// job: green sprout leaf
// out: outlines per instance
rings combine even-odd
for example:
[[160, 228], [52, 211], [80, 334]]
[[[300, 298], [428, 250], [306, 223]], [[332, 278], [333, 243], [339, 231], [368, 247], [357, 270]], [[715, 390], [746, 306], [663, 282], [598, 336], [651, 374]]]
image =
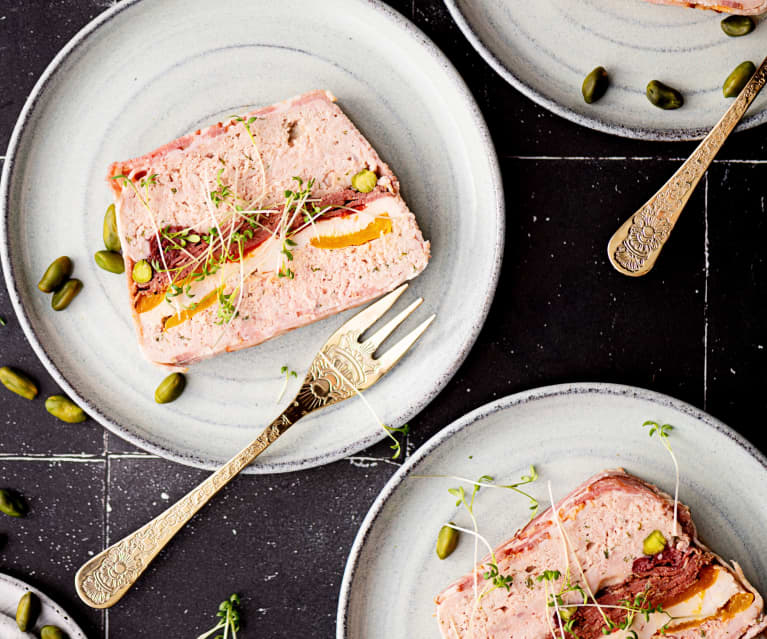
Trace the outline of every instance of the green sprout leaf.
[[643, 423], [642, 427], [650, 427], [648, 436], [652, 437], [657, 433], [660, 441], [671, 457], [675, 468], [675, 473], [676, 477], [675, 481], [674, 504], [674, 536], [678, 535], [678, 496], [680, 480], [680, 475], [678, 461], [673, 451], [669, 441], [669, 435], [674, 428], [669, 424], [660, 425], [654, 421], [648, 420]]
[[240, 598], [235, 592], [227, 599], [221, 602], [216, 613], [217, 621], [215, 625], [210, 629], [197, 637], [197, 639], [206, 639], [222, 630], [224, 634], [217, 634], [215, 638], [228, 639], [236, 639], [240, 626], [240, 612], [239, 610]]

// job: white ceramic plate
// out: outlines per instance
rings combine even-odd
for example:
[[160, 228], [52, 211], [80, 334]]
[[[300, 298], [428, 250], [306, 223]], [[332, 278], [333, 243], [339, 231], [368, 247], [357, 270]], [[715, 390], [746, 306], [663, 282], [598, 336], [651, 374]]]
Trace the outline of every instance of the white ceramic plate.
[[13, 625], [8, 626], [12, 631], [15, 624], [15, 617], [19, 599], [28, 591], [32, 591], [39, 601], [39, 612], [34, 628], [29, 629], [39, 633], [39, 629], [46, 625], [55, 625], [65, 631], [70, 639], [86, 639], [85, 635], [76, 623], [71, 619], [67, 613], [48, 597], [36, 589], [19, 580], [4, 574], [0, 574], [0, 616], [5, 616], [7, 620], [0, 619], [0, 636], [5, 637], [12, 636], [3, 632], [3, 624], [8, 624], [10, 619]]
[[[400, 302], [400, 308], [420, 294], [427, 300], [411, 321], [436, 313], [437, 320], [410, 354], [366, 396], [385, 423], [398, 427], [424, 407], [448, 381], [471, 347], [487, 313], [497, 280], [504, 234], [503, 197], [496, 157], [482, 117], [460, 77], [442, 54], [413, 25], [384, 5], [366, 0], [272, 1], [210, 0], [130, 1], [121, 3], [86, 27], [55, 59], [34, 90], [16, 126], [3, 170], [0, 245], [7, 284], [19, 319], [36, 352], [58, 383], [104, 426], [145, 449], [186, 464], [211, 468], [227, 459], [279, 413], [280, 369], [285, 364], [302, 374], [320, 345], [350, 314], [329, 319], [244, 352], [222, 356], [192, 367], [183, 399], [165, 407], [154, 404], [153, 391], [165, 374], [143, 360], [136, 345], [124, 279], [96, 268], [91, 255], [102, 247], [101, 224], [110, 195], [104, 178], [109, 161], [140, 155], [179, 135], [255, 105], [264, 105], [316, 88], [328, 88], [401, 179], [402, 190], [432, 245], [433, 260]], [[284, 436], [245, 472], [261, 473], [294, 470], [333, 461], [380, 440], [384, 435], [362, 403], [352, 400], [308, 418]], [[49, 297], [38, 292], [35, 285], [49, 262], [63, 253], [72, 257], [85, 290], [65, 312], [51, 312]]]
[[[468, 39], [489, 64], [513, 86], [544, 107], [572, 121], [602, 131], [628, 137], [656, 140], [700, 139], [716, 123], [731, 102], [722, 96], [722, 84], [734, 67], [745, 60], [751, 60], [758, 66], [767, 51], [767, 24], [758, 24], [754, 32], [745, 37], [731, 38], [724, 34], [719, 23], [723, 16], [715, 12], [654, 5], [637, 0], [537, 0], [530, 2], [507, 0], [445, 0], [447, 7]], [[685, 96], [685, 106], [675, 111], [663, 111], [651, 105], [645, 97], [645, 87], [651, 79], [658, 79], [680, 90]], [[599, 102], [587, 106], [580, 95], [584, 76], [599, 64], [608, 69], [612, 82], [610, 90]], [[752, 127], [767, 120], [767, 94], [756, 99], [740, 127]]]
[[[767, 591], [767, 556], [754, 550], [763, 547], [767, 516], [762, 499], [767, 492], [767, 459], [729, 427], [687, 404], [647, 390], [607, 384], [571, 384], [543, 388], [513, 395], [484, 406], [448, 426], [423, 445], [389, 481], [369, 511], [354, 542], [345, 571], [339, 602], [337, 633], [339, 639], [373, 639], [395, 637], [440, 638], [434, 614], [433, 596], [473, 567], [473, 544], [464, 538], [450, 557], [440, 562], [434, 551], [438, 529], [447, 521], [471, 527], [466, 514], [455, 507], [455, 499], [446, 491], [458, 483], [448, 479], [415, 479], [416, 474], [450, 474], [474, 479], [489, 473], [499, 484], [516, 482], [534, 464], [541, 479], [528, 487], [544, 508], [548, 502], [546, 483], [550, 479], [556, 501], [602, 469], [621, 467], [674, 493], [674, 465], [657, 438], [651, 440], [641, 424], [648, 419], [676, 426], [669, 439], [679, 462], [681, 473], [680, 500], [690, 506], [701, 538], [723, 557], [739, 561], [749, 579], [762, 592]], [[478, 494], [474, 509], [482, 533], [495, 547], [529, 519], [528, 501], [505, 491], [485, 490]]]

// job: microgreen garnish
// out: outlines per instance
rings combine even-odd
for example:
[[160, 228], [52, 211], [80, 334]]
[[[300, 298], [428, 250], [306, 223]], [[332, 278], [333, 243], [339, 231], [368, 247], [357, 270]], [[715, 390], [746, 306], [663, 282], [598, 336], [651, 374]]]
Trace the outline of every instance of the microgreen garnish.
[[[483, 475], [475, 482], [471, 482], [473, 486], [471, 496], [467, 502], [466, 492], [463, 486], [448, 489], [449, 494], [457, 498], [456, 506], [463, 505], [467, 511], [472, 522], [475, 539], [474, 556], [474, 565], [476, 565], [478, 560], [478, 542], [481, 537], [479, 533], [477, 520], [473, 510], [476, 497], [482, 486], [489, 484], [494, 480], [490, 475]], [[495, 573], [491, 570], [488, 574], [493, 574], [493, 590], [501, 586], [495, 584], [497, 579], [500, 584], [500, 577], [498, 574], [497, 561], [495, 557], [494, 552], [491, 547], [490, 551], [491, 559], [489, 566], [495, 565]], [[474, 577], [474, 588], [475, 602], [479, 602], [482, 599], [478, 592], [478, 585], [477, 574], [475, 570]]]
[[506, 576], [499, 574], [499, 569], [496, 563], [492, 562], [488, 564], [490, 570], [483, 573], [483, 577], [487, 580], [490, 580], [493, 585], [497, 588], [501, 588], [502, 587], [509, 591], [513, 580], [512, 576], [508, 575]]
[[[577, 635], [573, 632], [575, 608], [571, 602], [565, 602], [563, 597], [566, 593], [575, 592], [582, 598], [584, 605], [587, 601], [587, 596], [582, 587], [578, 584], [570, 582], [569, 569], [563, 584], [558, 592], [554, 590], [554, 583], [560, 579], [561, 575], [560, 571], [548, 569], [536, 577], [536, 581], [543, 582], [545, 599], [548, 607], [554, 607], [561, 633], [563, 638], [565, 631], [577, 639]], [[549, 624], [552, 635], [556, 638], [556, 634], [549, 619]]]
[[280, 402], [284, 394], [287, 389], [290, 377], [297, 378], [297, 374], [296, 371], [292, 370], [286, 365], [281, 367], [280, 372], [284, 377], [284, 382], [276, 402]]
[[364, 395], [343, 373], [325, 354], [322, 350], [318, 353], [323, 359], [326, 365], [342, 380], [351, 388], [360, 399], [380, 426], [393, 441], [392, 447], [395, 451], [393, 459], [397, 458], [401, 452], [401, 448], [398, 441], [393, 433], [396, 432], [401, 432], [405, 433], [409, 432], [409, 427], [407, 424], [399, 429], [387, 426], [379, 417]]
[[528, 493], [519, 489], [519, 487], [533, 482], [539, 478], [535, 466], [530, 465], [530, 475], [522, 475], [521, 479], [518, 483], [498, 486], [501, 488], [506, 488], [514, 491], [528, 498], [531, 502], [529, 508], [531, 511], [530, 518], [532, 519], [537, 512], [539, 505], [538, 501]]
[[237, 115], [233, 115], [229, 117], [234, 121], [242, 123], [245, 128], [247, 133], [251, 140], [254, 146], [257, 146], [251, 130], [250, 125], [258, 119], [256, 116], [252, 116], [247, 119], [241, 116]]
[[183, 290], [179, 285], [171, 284], [167, 290], [165, 294], [165, 299], [168, 303], [172, 303], [172, 299], [182, 294]]
[[[492, 583], [479, 594], [477, 572], [474, 573], [474, 583], [475, 605], [479, 605], [483, 597], [494, 590], [501, 587], [508, 589], [511, 583], [511, 578], [500, 574], [495, 556], [491, 546], [487, 542], [479, 533], [477, 520], [473, 510], [476, 496], [482, 487], [509, 489], [524, 496], [531, 502], [530, 508], [533, 512], [533, 516], [538, 507], [538, 500], [518, 487], [533, 482], [539, 478], [535, 467], [531, 465], [529, 474], [522, 476], [520, 481], [515, 483], [502, 485], [493, 483], [494, 479], [491, 475], [483, 475], [475, 481], [463, 477], [451, 475], [413, 475], [418, 478], [433, 478], [437, 477], [454, 479], [472, 485], [472, 492], [467, 501], [465, 489], [461, 486], [449, 489], [449, 493], [457, 498], [456, 506], [463, 505], [467, 511], [472, 522], [473, 530], [469, 531], [475, 538], [474, 555], [474, 566], [478, 561], [478, 541], [483, 541], [489, 548], [491, 560], [485, 564], [489, 570], [483, 573], [484, 578]], [[457, 530], [465, 530], [450, 524], [444, 524], [449, 525]]]
[[[320, 200], [310, 197], [315, 183], [314, 178], [293, 177], [295, 187], [284, 191], [285, 202], [274, 208], [258, 208], [266, 192], [266, 171], [256, 138], [256, 131], [252, 126], [259, 117], [232, 115], [232, 122], [242, 124], [256, 151], [256, 156], [244, 153], [251, 163], [260, 165], [262, 192], [255, 199], [248, 201], [237, 192], [237, 168], [231, 169], [223, 157], [218, 157], [219, 165], [212, 186], [209, 177], [203, 179], [202, 195], [212, 222], [207, 232], [195, 227], [181, 228], [166, 226], [161, 230], [158, 226], [149, 203], [150, 186], [162, 186], [159, 174], [152, 173], [136, 180], [128, 175], [120, 174], [112, 177], [132, 190], [148, 213], [153, 227], [160, 259], [147, 258], [156, 273], [165, 273], [168, 279], [168, 287], [164, 295], [166, 301], [173, 304], [180, 314], [182, 307], [177, 299], [184, 291], [190, 298], [189, 283], [201, 281], [219, 272], [229, 262], [240, 262], [239, 283], [230, 293], [225, 293], [224, 273], [217, 294], [219, 306], [216, 319], [217, 325], [229, 325], [237, 316], [244, 296], [246, 272], [243, 265], [246, 245], [258, 233], [267, 234], [265, 241], [271, 240], [279, 246], [279, 263], [271, 267], [279, 279], [295, 279], [297, 270], [290, 265], [294, 260], [295, 235], [314, 224], [316, 220], [332, 209], [349, 208], [342, 205], [319, 207]], [[232, 183], [225, 174], [227, 170], [236, 172]], [[172, 194], [177, 192], [176, 187], [170, 187]]]
[[[112, 177], [111, 179], [121, 181], [124, 187], [130, 187], [146, 210], [151, 223], [158, 246], [162, 246], [161, 241], [160, 232], [152, 210], [149, 204], [149, 186], [158, 184], [158, 174], [152, 174], [140, 180], [140, 187], [144, 189], [144, 196], [134, 182], [132, 178], [124, 174], [120, 174]], [[170, 274], [164, 253], [160, 251], [161, 260], [164, 268], [161, 270], [167, 274], [169, 283], [172, 285], [174, 281]], [[161, 271], [158, 267], [156, 271]]]
[[[686, 617], [674, 617], [661, 605], [651, 606], [648, 595], [649, 586], [642, 592], [638, 594], [633, 599], [624, 599], [619, 601], [617, 605], [610, 604], [600, 605], [593, 603], [588, 603], [587, 596], [581, 587], [566, 584], [558, 593], [550, 592], [544, 582], [547, 606], [555, 608], [556, 614], [559, 618], [561, 630], [578, 639], [575, 629], [576, 620], [575, 613], [579, 608], [587, 608], [596, 607], [604, 609], [623, 611], [627, 613], [621, 622], [617, 622], [605, 617], [605, 624], [601, 629], [602, 635], [608, 635], [617, 630], [625, 630], [632, 639], [637, 639], [636, 634], [631, 628], [637, 616], [642, 616], [647, 623], [651, 614], [657, 613], [666, 615], [667, 620], [659, 629], [660, 634], [664, 634], [671, 622], [677, 619], [686, 619]], [[560, 577], [559, 571], [553, 570], [547, 570], [536, 579], [540, 581], [554, 581]], [[583, 602], [565, 602], [562, 597], [563, 593], [575, 591], [583, 598]], [[550, 624], [553, 637], [557, 639], [553, 629]], [[705, 618], [700, 615], [692, 618]]]
[[[216, 318], [219, 325], [229, 324], [235, 317], [242, 297], [246, 273], [242, 265], [245, 255], [245, 246], [258, 231], [268, 233], [272, 241], [280, 242], [280, 263], [275, 270], [278, 278], [294, 279], [296, 273], [289, 265], [294, 259], [293, 248], [298, 245], [292, 236], [311, 225], [332, 207], [321, 208], [309, 197], [316, 180], [293, 177], [298, 188], [285, 190], [285, 201], [281, 208], [256, 210], [244, 207], [245, 200], [223, 180], [224, 168], [220, 168], [215, 179], [216, 189], [205, 192], [213, 224], [207, 232], [196, 232], [193, 227], [176, 229], [166, 226], [160, 231], [162, 264], [153, 259], [151, 263], [155, 271], [168, 273], [171, 283], [165, 298], [169, 301], [180, 293], [174, 286], [191, 281], [199, 282], [216, 273], [228, 262], [240, 262], [240, 284], [235, 288], [237, 304], [232, 294], [219, 293], [218, 299], [220, 308]], [[168, 268], [164, 256], [171, 253], [184, 255], [184, 260], [173, 259], [174, 267]], [[215, 209], [222, 209], [222, 214], [212, 215]], [[190, 253], [190, 245], [198, 246]]]
[[217, 325], [228, 324], [237, 317], [238, 313], [235, 305], [232, 301], [232, 299], [235, 295], [236, 291], [228, 294], [224, 293], [224, 289], [222, 287], [218, 292], [217, 298], [219, 304], [217, 312], [217, 318], [215, 322]]
[[478, 489], [482, 487], [505, 489], [511, 490], [527, 498], [530, 503], [529, 508], [531, 511], [530, 519], [534, 517], [539, 507], [538, 500], [528, 493], [518, 487], [535, 482], [538, 478], [537, 469], [531, 464], [529, 474], [521, 476], [520, 481], [512, 484], [494, 484], [492, 477], [486, 475], [481, 478], [477, 482], [463, 477], [451, 475], [414, 475], [414, 477], [423, 478], [448, 478], [474, 485]]
[[[572, 545], [560, 518], [559, 513], [553, 498], [553, 494], [550, 480], [547, 485], [552, 515], [555, 522], [561, 538], [563, 547], [565, 562], [565, 573], [563, 591], [577, 590], [571, 581], [570, 566], [570, 548]], [[577, 554], [573, 551], [573, 556], [578, 569], [587, 594], [593, 601], [605, 624], [609, 626], [610, 622], [602, 607], [597, 600], [586, 578], [585, 573]], [[557, 599], [554, 604], [562, 635], [562, 639], [564, 639], [564, 632], [562, 616], [559, 609]], [[579, 584], [577, 587], [578, 592], [584, 596], [584, 605], [587, 599]], [[545, 581], [543, 582], [547, 593], [548, 591]], [[548, 593], [547, 595], [547, 607], [548, 605]]]
[[401, 427], [397, 428], [384, 425], [384, 429], [393, 441], [390, 447], [394, 452], [391, 459], [398, 459], [402, 452], [401, 443], [394, 435], [394, 433], [398, 433], [402, 435], [404, 439], [409, 433], [410, 429], [409, 424], [405, 424]]
[[145, 177], [140, 180], [140, 186], [145, 189], [149, 186], [158, 184], [157, 178], [159, 177], [158, 174], [152, 174]]
[[[536, 499], [518, 487], [535, 481], [539, 478], [535, 467], [531, 464], [529, 474], [522, 476], [519, 482], [508, 484], [495, 484], [492, 476], [486, 474], [479, 477], [476, 481], [453, 475], [413, 475], [417, 478], [447, 478], [470, 484], [472, 488], [471, 496], [467, 496], [466, 489], [462, 486], [448, 489], [449, 494], [456, 498], [456, 506], [463, 506], [467, 512], [472, 523], [472, 529], [464, 528], [456, 525], [451, 522], [443, 524], [458, 531], [472, 535], [475, 539], [474, 550], [474, 609], [480, 608], [482, 599], [495, 590], [502, 588], [509, 591], [513, 582], [513, 576], [502, 574], [492, 546], [479, 532], [477, 518], [474, 511], [476, 496], [482, 488], [501, 488], [514, 491], [526, 497], [531, 503], [530, 509], [534, 512], [539, 507]], [[483, 562], [484, 570], [480, 571], [478, 565], [478, 550], [480, 541], [486, 546], [490, 560]], [[525, 583], [531, 589], [535, 586], [532, 578], [528, 576]], [[488, 583], [479, 591], [479, 575]]]
[[283, 241], [281, 253], [286, 256], [289, 261], [293, 261], [293, 255], [289, 248], [297, 245], [297, 243], [289, 238], [285, 238]]
[[[167, 245], [174, 249], [183, 249], [190, 243], [194, 244], [201, 242], [201, 237], [197, 234], [192, 232], [190, 228], [180, 230], [175, 232], [171, 231], [169, 226], [167, 226], [160, 231], [161, 237], [165, 240]], [[169, 248], [165, 248], [166, 253]]]
[[3, 318], [5, 317], [0, 316], [0, 326], [6, 326], [6, 320]]
[[[474, 573], [475, 610], [480, 604], [482, 599], [491, 592], [503, 587], [509, 590], [513, 580], [512, 576], [500, 574], [493, 548], [485, 537], [480, 534], [476, 529], [472, 530], [458, 526], [450, 522], [450, 523], [443, 524], [460, 532], [472, 535], [475, 539], [475, 566], [478, 552], [478, 542], [481, 541], [486, 547], [491, 558], [489, 562], [485, 562], [484, 565], [488, 570], [482, 573], [483, 578], [490, 581], [490, 585], [486, 586], [480, 593], [478, 590], [478, 573], [476, 569]], [[462, 488], [458, 489], [450, 489], [449, 492], [455, 496], [459, 494]], [[457, 504], [466, 502], [459, 500]], [[465, 491], [462, 496], [465, 498]]]
[[560, 571], [556, 570], [549, 570], [547, 569], [541, 574], [536, 577], [536, 581], [540, 582], [544, 580], [549, 581], [555, 581], [559, 579], [561, 575]]
[[230, 186], [224, 184], [221, 177], [225, 169], [222, 168], [218, 170], [216, 181], [218, 188], [215, 190], [210, 192], [210, 198], [215, 203], [216, 209], [222, 203], [229, 199], [233, 195]]
[[198, 636], [197, 639], [206, 639], [215, 633], [223, 629], [223, 633], [217, 634], [213, 639], [236, 639], [238, 630], [240, 629], [240, 614], [238, 607], [240, 603], [240, 599], [237, 594], [233, 594], [228, 598], [220, 603], [216, 616], [218, 619], [217, 623], [209, 630]]
[[[253, 201], [256, 203], [260, 203], [266, 191], [266, 170], [259, 148], [252, 131], [250, 125], [254, 122], [259, 119], [257, 116], [251, 116], [247, 118], [234, 114], [236, 115], [231, 116], [233, 121], [242, 123], [252, 144], [255, 149], [257, 155], [261, 173], [262, 187], [262, 193]], [[252, 157], [243, 151], [244, 156], [249, 159], [249, 161], [254, 162]]]
[[[579, 639], [575, 631], [575, 621], [574, 614], [577, 609], [583, 607], [595, 607], [602, 617], [604, 624], [601, 630], [604, 635], [610, 635], [615, 629], [625, 630], [631, 639], [637, 639], [636, 633], [630, 629], [637, 615], [641, 615], [648, 622], [650, 614], [657, 613], [666, 615], [668, 619], [659, 629], [660, 634], [664, 634], [673, 620], [687, 618], [673, 616], [660, 605], [652, 606], [649, 600], [649, 585], [632, 599], [620, 600], [617, 605], [603, 604], [599, 603], [590, 587], [577, 554], [573, 550], [573, 557], [580, 573], [582, 585], [571, 581], [569, 562], [570, 549], [572, 545], [558, 513], [549, 482], [548, 487], [552, 518], [556, 523], [562, 539], [565, 556], [566, 567], [563, 584], [559, 591], [554, 590], [553, 582], [559, 580], [562, 574], [559, 570], [547, 569], [535, 579], [539, 582], [543, 582], [547, 608], [553, 607], [559, 624], [561, 637], [557, 637], [548, 615], [549, 626], [553, 639], [564, 639], [565, 631], [575, 639]], [[672, 428], [668, 425], [658, 426], [654, 421], [643, 424], [652, 426], [651, 435], [657, 432], [664, 442]], [[626, 611], [627, 615], [621, 622], [614, 622], [605, 613], [606, 609]], [[577, 593], [582, 602], [565, 601], [563, 595], [569, 592]], [[605, 558], [609, 557], [609, 552], [605, 549]], [[553, 584], [549, 592], [549, 583]]]
[[680, 480], [679, 473], [679, 466], [675, 455], [669, 442], [669, 435], [674, 427], [669, 424], [660, 425], [656, 422], [648, 420], [642, 424], [643, 427], [650, 426], [649, 435], [651, 437], [657, 433], [660, 441], [666, 449], [670, 455], [674, 464], [675, 470], [674, 514], [674, 536], [678, 535], [677, 523], [678, 519], [677, 515], [678, 511], [678, 496]]

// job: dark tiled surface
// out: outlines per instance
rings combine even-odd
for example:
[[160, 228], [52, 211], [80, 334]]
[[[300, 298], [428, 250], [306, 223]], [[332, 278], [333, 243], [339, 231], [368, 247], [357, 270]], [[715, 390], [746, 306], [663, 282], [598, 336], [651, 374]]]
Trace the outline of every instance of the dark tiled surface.
[[767, 165], [734, 164], [714, 167], [709, 176], [709, 210], [708, 221], [710, 245], [709, 255], [710, 269], [708, 288], [708, 324], [707, 409], [764, 447], [765, 435], [761, 417], [767, 407], [767, 397], [764, 392], [767, 339], [763, 307], [767, 291], [767, 264], [762, 239], [767, 231], [766, 199]]
[[24, 497], [29, 509], [28, 515], [20, 520], [1, 515], [0, 533], [5, 535], [4, 543], [0, 543], [0, 571], [19, 578], [42, 590], [66, 609], [89, 636], [100, 637], [103, 630], [102, 614], [80, 604], [74, 588], [73, 574], [90, 555], [103, 547], [105, 511], [105, 471], [106, 463], [104, 459], [71, 461], [66, 458], [56, 461], [0, 458], [0, 487], [12, 487]]
[[[0, 454], [61, 454], [74, 451], [98, 455], [104, 453], [104, 430], [96, 424], [91, 422], [74, 426], [62, 424], [47, 413], [40, 401], [33, 402], [7, 392], [1, 386], [2, 394], [0, 398]], [[60, 393], [59, 388], [47, 373], [26, 341], [14, 314], [4, 285], [0, 285], [0, 317], [4, 318], [6, 325], [0, 327], [0, 366], [8, 365], [21, 369], [36, 382], [42, 397]]]
[[139, 453], [143, 452], [141, 449], [133, 445], [127, 441], [112, 433], [104, 430], [104, 436], [106, 449], [111, 453]]
[[[497, 297], [475, 348], [444, 392], [411, 423], [410, 452], [450, 421], [492, 399], [534, 386], [569, 381], [609, 381], [639, 385], [680, 397], [721, 417], [767, 451], [760, 418], [764, 413], [765, 349], [763, 307], [766, 272], [760, 233], [765, 231], [764, 187], [767, 165], [750, 162], [767, 158], [766, 138], [760, 130], [735, 136], [693, 198], [654, 274], [636, 281], [620, 277], [607, 265], [604, 246], [615, 227], [663, 182], [693, 146], [623, 140], [578, 127], [544, 111], [506, 85], [468, 45], [439, 0], [394, 0], [390, 4], [415, 21], [446, 53], [467, 81], [485, 114], [500, 155], [508, 206], [506, 255]], [[332, 637], [338, 588], [350, 543], [371, 501], [396, 468], [386, 442], [331, 466], [298, 474], [240, 478], [182, 532], [125, 599], [107, 615], [89, 610], [78, 602], [71, 583], [74, 570], [95, 550], [142, 524], [201, 480], [202, 473], [147, 456], [92, 423], [65, 426], [46, 415], [41, 402], [27, 402], [0, 389], [0, 485], [17, 487], [29, 497], [32, 513], [26, 521], [0, 519], [0, 569], [29, 580], [62, 602], [93, 637], [194, 636], [206, 627], [219, 600], [234, 589], [242, 592], [245, 616], [260, 637]], [[106, 0], [5, 0], [0, 7], [0, 149], [4, 148], [24, 99], [51, 58], [79, 28], [113, 2]], [[22, 336], [4, 288], [0, 286], [0, 314], [9, 324], [0, 328], [0, 364], [16, 365], [37, 378], [44, 396], [57, 390]]]
[[502, 161], [507, 201], [507, 234], [504, 263], [498, 291], [489, 316], [478, 341], [461, 370], [419, 420], [411, 439], [417, 445], [466, 411], [467, 406], [476, 407], [504, 395], [537, 386], [570, 381], [601, 381], [631, 384], [664, 392], [701, 406], [703, 401], [705, 268], [704, 263], [704, 189], [697, 190], [651, 277], [635, 280], [618, 275], [608, 264], [605, 247], [612, 233], [674, 169], [676, 163], [668, 161], [596, 161], [507, 159]]
[[[363, 515], [392, 472], [390, 466], [382, 461], [364, 468], [344, 461], [323, 468], [292, 474], [263, 477], [247, 476], [226, 488], [212, 507], [206, 507], [154, 563], [133, 592], [129, 606], [118, 606], [109, 612], [110, 637], [137, 637], [146, 631], [146, 620], [135, 612], [160, 605], [165, 612], [154, 627], [155, 636], [194, 637], [212, 624], [212, 614], [223, 595], [236, 589], [241, 595], [251, 628], [244, 627], [245, 636], [294, 637], [331, 637], [335, 626], [335, 605], [346, 556]], [[202, 480], [206, 474], [159, 460], [111, 459], [110, 464], [110, 487], [109, 538], [115, 540], [142, 525]], [[184, 584], [198, 585], [193, 594]]]

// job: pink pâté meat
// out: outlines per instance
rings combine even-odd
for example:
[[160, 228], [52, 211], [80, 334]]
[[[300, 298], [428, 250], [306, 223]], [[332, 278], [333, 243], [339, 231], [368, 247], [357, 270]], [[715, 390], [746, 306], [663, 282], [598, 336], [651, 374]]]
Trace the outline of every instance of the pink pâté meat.
[[[140, 157], [111, 164], [107, 177], [114, 196], [133, 319], [142, 353], [152, 363], [178, 369], [220, 353], [250, 347], [307, 324], [370, 301], [422, 273], [430, 257], [430, 245], [400, 193], [399, 179], [336, 103], [336, 99], [329, 91], [313, 91], [193, 132]], [[375, 177], [373, 190], [355, 188], [351, 179], [362, 172]], [[133, 278], [132, 271], [137, 263], [150, 277]]]
[[759, 15], [767, 11], [767, 0], [696, 0], [692, 1], [688, 0], [645, 0], [655, 4], [660, 4], [673, 5], [701, 9], [707, 9], [716, 11], [741, 15]]
[[[750, 639], [767, 626], [761, 596], [746, 580], [737, 564], [728, 565], [699, 541], [688, 507], [678, 503], [678, 520], [674, 522], [674, 500], [655, 486], [618, 468], [604, 471], [588, 479], [556, 504], [536, 517], [494, 551], [499, 574], [511, 579], [507, 588], [492, 588], [485, 576], [489, 557], [485, 557], [470, 573], [459, 578], [436, 596], [436, 619], [444, 639], [558, 639], [596, 639], [616, 632], [619, 639], [637, 635], [636, 639], [658, 639], [663, 635], [677, 639]], [[644, 539], [656, 530], [668, 541], [662, 551], [649, 557], [644, 552]], [[552, 598], [557, 592], [568, 615], [561, 629]], [[618, 627], [630, 622], [628, 629]]]

